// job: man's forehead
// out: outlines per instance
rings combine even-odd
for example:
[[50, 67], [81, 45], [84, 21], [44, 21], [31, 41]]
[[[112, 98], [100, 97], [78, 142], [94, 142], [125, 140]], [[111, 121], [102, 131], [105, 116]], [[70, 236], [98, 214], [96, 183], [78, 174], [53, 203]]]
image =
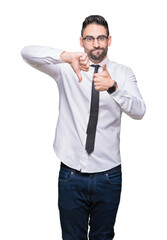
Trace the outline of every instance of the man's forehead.
[[97, 36], [102, 35], [106, 35], [107, 32], [104, 26], [102, 25], [92, 23], [92, 24], [87, 25], [83, 32], [83, 35], [89, 35], [97, 37]]

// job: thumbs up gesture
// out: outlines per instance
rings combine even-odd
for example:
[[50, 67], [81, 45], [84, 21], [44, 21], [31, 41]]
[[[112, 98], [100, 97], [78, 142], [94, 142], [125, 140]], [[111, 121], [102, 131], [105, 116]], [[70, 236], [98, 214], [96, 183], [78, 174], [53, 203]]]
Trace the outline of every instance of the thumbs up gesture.
[[96, 90], [99, 91], [107, 91], [110, 86], [111, 88], [114, 84], [114, 79], [113, 81], [107, 69], [106, 63], [103, 64], [103, 69], [101, 73], [96, 73], [93, 75], [94, 81], [94, 85]]

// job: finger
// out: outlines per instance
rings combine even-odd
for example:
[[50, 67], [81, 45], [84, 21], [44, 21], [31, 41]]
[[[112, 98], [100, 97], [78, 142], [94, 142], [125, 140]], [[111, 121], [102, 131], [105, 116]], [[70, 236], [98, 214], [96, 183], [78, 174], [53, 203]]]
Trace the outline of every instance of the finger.
[[98, 78], [99, 77], [99, 73], [94, 73], [93, 76], [93, 78]]
[[80, 65], [89, 66], [89, 59], [87, 58], [84, 60], [80, 60]]
[[89, 69], [89, 63], [85, 63], [85, 62], [81, 64], [80, 65], [81, 69], [82, 67], [85, 68]]
[[83, 71], [89, 72], [87, 71], [89, 71], [89, 67], [80, 66], [82, 67], [79, 68]]
[[103, 66], [103, 71], [106, 71], [107, 69], [106, 65], [108, 64], [104, 63]]
[[102, 72], [98, 73], [94, 73], [93, 75], [93, 78], [102, 78], [104, 75], [104, 73]]
[[100, 91], [100, 86], [95, 86], [95, 90], [98, 91]]
[[86, 61], [84, 60], [88, 59], [87, 53], [83, 53], [81, 57], [80, 56], [80, 61]]
[[94, 81], [94, 85], [96, 86], [100, 86], [101, 85], [101, 81], [97, 80], [98, 81]]
[[93, 77], [94, 81], [99, 82], [103, 81], [103, 76], [100, 75], [96, 75]]
[[84, 67], [89, 69], [89, 63], [85, 62], [81, 62], [83, 63], [80, 63], [80, 67]]
[[88, 61], [86, 60], [82, 61], [80, 61], [80, 65], [84, 65], [84, 66], [88, 65]]
[[101, 80], [97, 78], [94, 79], [94, 84], [99, 85], [101, 84]]

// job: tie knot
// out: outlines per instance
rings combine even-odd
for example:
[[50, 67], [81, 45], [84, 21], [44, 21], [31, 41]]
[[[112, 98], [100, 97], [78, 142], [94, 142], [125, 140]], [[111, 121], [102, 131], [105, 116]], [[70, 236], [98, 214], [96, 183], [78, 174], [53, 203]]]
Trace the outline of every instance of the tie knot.
[[95, 68], [95, 71], [93, 72], [97, 73], [100, 66], [101, 65], [92, 65], [94, 64], [90, 65], [90, 66]]

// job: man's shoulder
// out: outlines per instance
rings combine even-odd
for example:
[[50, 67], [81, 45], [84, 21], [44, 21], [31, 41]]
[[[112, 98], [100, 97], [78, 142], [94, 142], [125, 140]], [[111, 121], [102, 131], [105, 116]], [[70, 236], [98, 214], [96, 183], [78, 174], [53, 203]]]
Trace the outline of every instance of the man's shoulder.
[[109, 67], [110, 67], [121, 70], [125, 71], [130, 68], [128, 67], [130, 66], [128, 66], [124, 64], [113, 61], [110, 61], [109, 59], [108, 63]]
[[130, 72], [132, 72], [131, 68], [128, 66], [124, 64], [113, 61], [109, 61], [108, 63], [108, 67], [111, 72], [117, 74], [118, 76], [122, 76], [124, 77]]

